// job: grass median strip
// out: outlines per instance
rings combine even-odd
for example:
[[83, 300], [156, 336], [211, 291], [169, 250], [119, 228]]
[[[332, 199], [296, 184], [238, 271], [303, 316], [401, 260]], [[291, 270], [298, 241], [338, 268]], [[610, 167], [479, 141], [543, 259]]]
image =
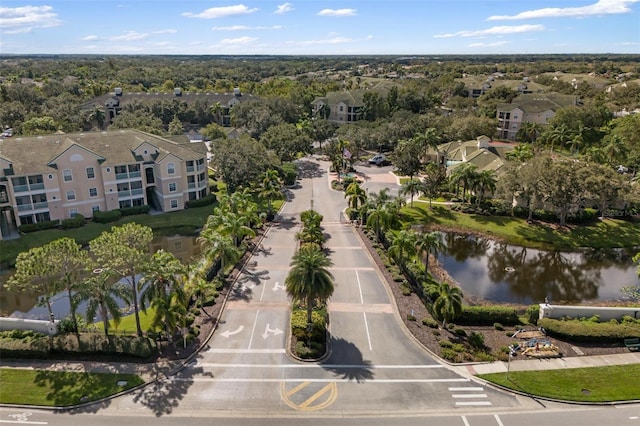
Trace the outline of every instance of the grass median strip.
[[508, 373], [497, 373], [478, 375], [478, 377], [496, 384], [518, 391], [538, 396], [568, 401], [583, 402], [602, 402], [640, 400], [640, 381], [636, 379], [640, 376], [640, 364], [553, 370], [531, 371], [517, 371]]
[[0, 372], [0, 381], [2, 390], [0, 392], [0, 403], [64, 407], [90, 401], [94, 401], [136, 386], [144, 382], [138, 375], [127, 374], [87, 373], [58, 371], [3, 368]]

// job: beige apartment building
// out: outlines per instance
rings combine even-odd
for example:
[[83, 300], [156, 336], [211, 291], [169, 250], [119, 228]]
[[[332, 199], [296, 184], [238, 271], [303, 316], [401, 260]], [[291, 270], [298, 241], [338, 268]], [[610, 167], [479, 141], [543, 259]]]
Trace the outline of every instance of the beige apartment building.
[[14, 233], [18, 226], [52, 220], [63, 220], [80, 214], [90, 219], [95, 211], [105, 211], [135, 206], [150, 205], [153, 210], [167, 212], [183, 209], [187, 201], [200, 199], [208, 194], [207, 149], [204, 143], [175, 142], [162, 137], [135, 130], [121, 130], [110, 132], [93, 132], [73, 134], [60, 134], [32, 137], [20, 137], [0, 140], [0, 231], [3, 238]]

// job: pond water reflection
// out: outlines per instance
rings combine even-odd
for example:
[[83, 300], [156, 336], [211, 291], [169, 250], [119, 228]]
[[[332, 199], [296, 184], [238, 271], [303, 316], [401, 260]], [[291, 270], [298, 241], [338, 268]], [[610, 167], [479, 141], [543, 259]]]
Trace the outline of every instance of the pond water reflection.
[[[18, 293], [9, 292], [4, 288], [4, 284], [9, 278], [14, 271], [12, 270], [2, 270], [0, 273], [0, 316], [8, 316], [20, 318], [39, 319], [47, 319], [47, 309], [43, 306], [36, 306], [38, 301], [38, 294]], [[161, 236], [154, 238], [151, 244], [151, 251], [155, 252], [161, 249], [172, 253], [185, 265], [200, 254], [200, 248], [196, 241], [196, 237], [175, 235], [176, 236]], [[60, 293], [53, 297], [52, 307], [56, 318], [62, 318], [69, 314], [69, 301], [66, 294]], [[78, 308], [78, 314], [83, 315], [86, 306], [82, 303]]]
[[620, 289], [625, 286], [640, 283], [636, 271], [636, 267], [631, 259], [636, 250], [588, 250], [578, 253], [572, 253], [545, 251], [509, 245], [484, 238], [447, 233], [443, 235], [446, 248], [438, 257], [445, 270], [459, 283], [465, 295], [494, 302], [523, 304], [542, 303], [546, 298], [554, 303], [565, 302], [572, 303], [599, 300], [615, 300], [624, 299]]

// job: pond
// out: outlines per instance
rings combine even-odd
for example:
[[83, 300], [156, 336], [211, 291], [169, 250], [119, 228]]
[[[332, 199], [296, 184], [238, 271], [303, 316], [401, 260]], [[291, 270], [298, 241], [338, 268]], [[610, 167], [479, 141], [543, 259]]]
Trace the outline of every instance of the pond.
[[501, 303], [531, 304], [544, 302], [545, 298], [552, 303], [573, 303], [593, 301], [622, 300], [625, 296], [619, 291], [623, 286], [640, 284], [632, 257], [639, 249], [587, 250], [576, 253], [545, 251], [509, 245], [484, 238], [446, 233], [442, 235], [447, 248], [438, 255], [438, 259], [450, 276], [459, 283], [465, 296]]
[[[18, 293], [13, 293], [8, 291], [4, 288], [4, 284], [14, 271], [12, 270], [2, 270], [0, 273], [0, 316], [7, 316], [19, 318], [38, 319], [47, 319], [47, 308], [44, 306], [37, 306], [38, 298], [38, 294]], [[200, 254], [200, 248], [196, 241], [196, 237], [174, 235], [176, 236], [163, 236], [154, 238], [151, 244], [151, 251], [155, 252], [161, 249], [172, 253], [185, 265]], [[56, 319], [64, 318], [69, 312], [69, 301], [66, 293], [61, 293], [54, 296], [52, 306]], [[85, 309], [85, 304], [81, 304], [78, 309], [78, 313], [82, 315]], [[122, 307], [125, 307], [123, 302]]]

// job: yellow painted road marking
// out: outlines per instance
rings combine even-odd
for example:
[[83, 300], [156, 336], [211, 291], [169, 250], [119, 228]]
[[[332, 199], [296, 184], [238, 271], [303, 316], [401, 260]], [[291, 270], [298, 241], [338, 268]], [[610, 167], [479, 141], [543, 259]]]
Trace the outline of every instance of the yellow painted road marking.
[[300, 384], [285, 393], [285, 397], [287, 397], [287, 398], [299, 391], [311, 383], [307, 381]]
[[[315, 411], [323, 409], [329, 406], [335, 402], [337, 398], [337, 385], [334, 381], [327, 384], [300, 404], [293, 402], [290, 397], [301, 391], [313, 382], [305, 381], [287, 391], [286, 388], [286, 382], [281, 382], [281, 395], [282, 399], [287, 405], [296, 410], [303, 411]], [[315, 402], [326, 395], [326, 399], [315, 405], [311, 405]]]

